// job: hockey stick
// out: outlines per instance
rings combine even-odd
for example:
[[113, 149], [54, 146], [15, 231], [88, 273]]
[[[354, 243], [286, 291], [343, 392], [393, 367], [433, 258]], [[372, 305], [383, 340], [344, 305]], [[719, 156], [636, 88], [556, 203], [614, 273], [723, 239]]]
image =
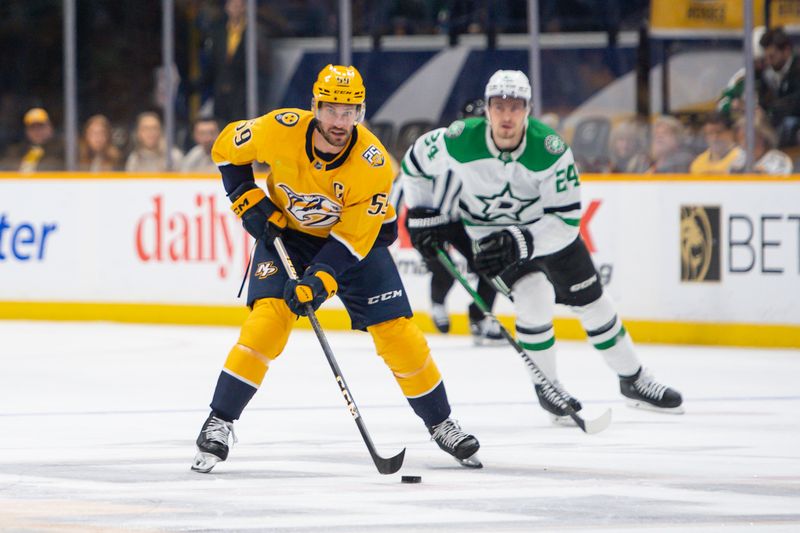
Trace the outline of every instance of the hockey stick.
[[471, 286], [453, 263], [448, 254], [441, 249], [437, 249], [437, 255], [440, 262], [448, 271], [454, 279], [458, 281], [471, 296], [485, 317], [489, 318], [498, 325], [503, 336], [517, 352], [531, 372], [537, 379], [548, 395], [551, 389], [561, 401], [561, 406], [582, 430], [589, 435], [600, 432], [607, 428], [611, 421], [611, 410], [607, 409], [601, 416], [593, 420], [585, 420], [570, 406], [561, 393], [545, 375], [492, 312], [480, 296]]
[[[335, 377], [350, 412], [353, 417], [377, 469], [382, 474], [393, 474], [401, 468], [404, 458], [405, 448], [398, 454], [390, 458], [383, 458], [378, 454], [344, 378], [311, 304], [306, 303], [306, 313]], [[273, 242], [283, 264], [290, 278], [295, 280], [299, 279], [297, 273], [285, 247], [280, 237], [276, 237]]]

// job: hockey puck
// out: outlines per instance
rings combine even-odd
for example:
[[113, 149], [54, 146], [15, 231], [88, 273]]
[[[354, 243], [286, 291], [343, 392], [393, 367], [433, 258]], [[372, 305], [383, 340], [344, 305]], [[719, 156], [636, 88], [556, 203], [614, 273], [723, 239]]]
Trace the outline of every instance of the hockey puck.
[[401, 477], [401, 482], [404, 483], [421, 483], [422, 479], [421, 476], [405, 476], [405, 475]]

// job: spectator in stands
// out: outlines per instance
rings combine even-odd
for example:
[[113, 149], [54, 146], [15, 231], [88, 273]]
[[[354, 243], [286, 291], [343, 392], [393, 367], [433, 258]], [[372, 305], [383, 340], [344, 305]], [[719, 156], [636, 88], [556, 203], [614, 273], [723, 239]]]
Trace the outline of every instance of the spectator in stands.
[[196, 144], [193, 148], [191, 148], [182, 161], [180, 167], [180, 172], [217, 173], [217, 167], [211, 157], [211, 151], [213, 144], [220, 132], [219, 124], [214, 118], [200, 118], [195, 123], [193, 127], [193, 139]]
[[765, 65], [759, 81], [759, 103], [766, 112], [773, 127], [777, 129], [781, 138], [785, 140], [784, 144], [797, 144], [795, 134], [800, 124], [800, 63], [793, 52], [792, 44], [782, 27], [767, 30], [761, 38], [760, 43], [764, 50], [764, 59]]
[[86, 122], [82, 137], [79, 143], [79, 155], [78, 166], [80, 170], [92, 172], [114, 171], [121, 169], [122, 155], [119, 149], [111, 143], [111, 124], [107, 117], [101, 114], [91, 116]]
[[649, 164], [645, 147], [646, 133], [636, 121], [630, 120], [619, 123], [613, 127], [609, 140], [609, 162], [608, 171], [614, 173], [640, 172], [646, 169]]
[[[206, 42], [208, 61], [201, 78], [193, 87], [213, 95], [214, 109], [213, 114], [224, 124], [247, 117], [246, 100], [246, 70], [245, 45], [248, 31], [245, 0], [226, 0], [224, 5], [225, 19], [212, 28]], [[257, 37], [257, 50], [258, 70], [261, 75], [269, 71], [266, 32], [260, 31]], [[266, 86], [265, 79], [258, 82]]]
[[26, 139], [23, 143], [11, 148], [7, 157], [8, 164], [6, 165], [9, 169], [25, 172], [64, 170], [64, 153], [62, 143], [55, 138], [54, 130], [47, 111], [39, 106], [27, 111], [23, 118]]
[[[744, 110], [744, 103], [743, 99], [745, 78], [746, 72], [743, 66], [731, 77], [717, 102], [717, 111], [725, 114], [729, 114], [735, 118], [742, 114]], [[752, 44], [754, 63], [754, 69], [757, 95], [761, 93], [761, 82], [765, 65], [764, 56], [764, 50], [760, 43], [761, 39], [766, 31], [765, 26], [758, 26], [753, 29], [752, 36]]]
[[715, 111], [709, 118], [703, 126], [703, 135], [708, 148], [694, 159], [690, 166], [690, 173], [695, 174], [728, 174], [732, 171], [733, 165], [742, 155], [742, 149], [735, 144], [733, 125], [729, 116]]
[[645, 171], [651, 173], [686, 173], [689, 169], [695, 155], [685, 146], [685, 130], [680, 121], [671, 116], [659, 116], [653, 123], [650, 146], [651, 165]]
[[[792, 174], [793, 162], [787, 154], [777, 149], [777, 136], [774, 130], [767, 124], [763, 122], [756, 122], [755, 127], [755, 138], [753, 158], [754, 162], [752, 172], [761, 174], [782, 175]], [[736, 138], [740, 147], [745, 147], [746, 141], [746, 127], [745, 118], [740, 118], [736, 124]], [[746, 156], [743, 149], [739, 158], [734, 163], [732, 172], [740, 173], [746, 171]]]
[[[163, 135], [161, 121], [158, 115], [153, 112], [142, 112], [137, 118], [134, 143], [134, 149], [128, 157], [125, 166], [125, 171], [146, 172], [162, 172], [167, 170], [166, 144]], [[171, 154], [172, 168], [179, 168], [182, 158], [182, 152], [174, 146]]]

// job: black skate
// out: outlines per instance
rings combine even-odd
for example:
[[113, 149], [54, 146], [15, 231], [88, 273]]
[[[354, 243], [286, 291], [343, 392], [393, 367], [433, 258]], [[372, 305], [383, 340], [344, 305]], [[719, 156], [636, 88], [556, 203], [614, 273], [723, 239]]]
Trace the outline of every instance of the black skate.
[[453, 456], [461, 465], [471, 468], [482, 468], [482, 464], [476, 455], [480, 447], [478, 440], [472, 435], [463, 432], [457, 422], [448, 417], [442, 422], [428, 428], [432, 438], [442, 450]]
[[498, 324], [490, 317], [486, 317], [478, 320], [470, 318], [470, 330], [473, 340], [474, 346], [489, 346], [503, 344], [505, 340], [501, 332]]
[[233, 423], [214, 416], [213, 411], [204, 423], [196, 442], [198, 450], [191, 467], [193, 471], [204, 473], [210, 472], [217, 463], [226, 460], [228, 455], [230, 438], [233, 437], [233, 443], [237, 441], [233, 429]]
[[[576, 425], [572, 418], [568, 414], [565, 407], [568, 404], [577, 414], [582, 408], [581, 403], [561, 387], [560, 383], [557, 381], [553, 383], [553, 387], [545, 387], [540, 384], [535, 384], [535, 390], [541, 407], [551, 415], [551, 420], [555, 425], [572, 426]], [[557, 395], [561, 392], [561, 396]]]
[[684, 411], [682, 405], [682, 397], [679, 392], [655, 381], [646, 369], [640, 367], [636, 374], [626, 377], [620, 376], [620, 392], [628, 399], [626, 403], [631, 407], [681, 415]]
[[431, 310], [431, 316], [435, 326], [440, 333], [448, 333], [450, 329], [450, 319], [446, 307], [442, 304], [432, 303]]

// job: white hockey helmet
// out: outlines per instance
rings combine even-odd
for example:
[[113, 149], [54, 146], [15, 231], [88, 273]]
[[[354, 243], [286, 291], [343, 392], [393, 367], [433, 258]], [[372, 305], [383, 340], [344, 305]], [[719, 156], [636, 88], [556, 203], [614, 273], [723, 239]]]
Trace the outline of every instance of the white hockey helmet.
[[517, 70], [497, 70], [490, 78], [485, 89], [485, 101], [488, 106], [491, 97], [518, 98], [525, 100], [529, 106], [532, 92], [530, 83], [527, 76], [521, 71]]

